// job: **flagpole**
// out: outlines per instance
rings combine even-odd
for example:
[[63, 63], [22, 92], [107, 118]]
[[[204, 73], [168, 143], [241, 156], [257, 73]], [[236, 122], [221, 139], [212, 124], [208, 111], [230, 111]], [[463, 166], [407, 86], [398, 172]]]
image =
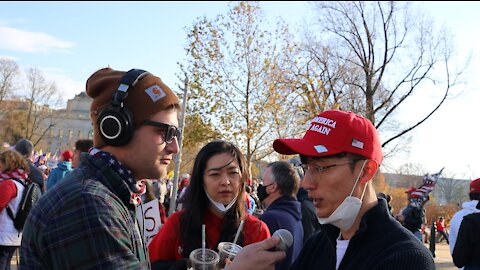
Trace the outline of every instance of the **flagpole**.
[[168, 216], [175, 212], [176, 207], [176, 203], [178, 188], [178, 181], [181, 161], [181, 157], [183, 141], [185, 118], [187, 103], [188, 82], [188, 78], [186, 74], [185, 75], [183, 98], [183, 103], [180, 122], [179, 124], [179, 128], [181, 132], [181, 136], [178, 139], [179, 152], [174, 156], [175, 166], [173, 181], [172, 190], [170, 196], [170, 203], [169, 207]]

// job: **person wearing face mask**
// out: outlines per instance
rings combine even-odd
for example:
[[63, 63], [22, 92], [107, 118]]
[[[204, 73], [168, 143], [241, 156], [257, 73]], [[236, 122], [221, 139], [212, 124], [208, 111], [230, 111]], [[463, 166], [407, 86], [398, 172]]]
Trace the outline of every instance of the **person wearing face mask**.
[[286, 229], [293, 235], [293, 245], [286, 250], [286, 259], [276, 265], [276, 270], [286, 270], [298, 256], [303, 245], [303, 233], [301, 204], [295, 197], [300, 181], [299, 176], [294, 167], [289, 163], [285, 161], [275, 161], [268, 165], [263, 174], [263, 185], [258, 186], [258, 192], [259, 200], [267, 207], [263, 215], [259, 218], [266, 223], [272, 233], [280, 229]]
[[[351, 269], [360, 270], [383, 269], [403, 269], [416, 270], [435, 269], [435, 265], [431, 254], [421, 242], [390, 215], [385, 200], [377, 198], [372, 182], [383, 160], [380, 140], [375, 128], [369, 120], [353, 113], [336, 110], [327, 110], [312, 119], [303, 139], [278, 139], [272, 144], [276, 152], [286, 155], [299, 154], [306, 173], [302, 185], [308, 192], [308, 196], [312, 199], [322, 228], [308, 239], [298, 257], [289, 269], [297, 270], [320, 269]], [[245, 269], [262, 269], [273, 259], [281, 259], [280, 254], [264, 251], [269, 249], [269, 241], [263, 241], [261, 245], [244, 248], [229, 266], [228, 270]], [[245, 259], [247, 254], [252, 251], [263, 256], [265, 261], [256, 260], [254, 265]]]
[[266, 224], [254, 216], [247, 213], [245, 205], [245, 188], [248, 177], [247, 167], [245, 158], [238, 148], [231, 143], [219, 140], [209, 143], [202, 148], [196, 156], [190, 179], [189, 187], [185, 193], [183, 209], [172, 214], [149, 245], [149, 256], [152, 263], [152, 269], [186, 269], [186, 265], [190, 252], [202, 246], [202, 223], [206, 228], [206, 247], [217, 251], [218, 242], [233, 242], [242, 219], [244, 223], [243, 228], [236, 243], [243, 246], [264, 240], [270, 237], [270, 232]]

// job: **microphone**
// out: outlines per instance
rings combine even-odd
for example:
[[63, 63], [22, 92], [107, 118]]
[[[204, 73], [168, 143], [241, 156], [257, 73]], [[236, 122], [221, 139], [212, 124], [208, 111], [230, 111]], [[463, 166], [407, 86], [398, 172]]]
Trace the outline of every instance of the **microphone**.
[[284, 229], [280, 229], [276, 231], [275, 231], [273, 235], [274, 236], [276, 236], [280, 238], [280, 242], [272, 249], [277, 250], [286, 251], [288, 248], [292, 246], [293, 242], [293, 237], [291, 233], [288, 230]]

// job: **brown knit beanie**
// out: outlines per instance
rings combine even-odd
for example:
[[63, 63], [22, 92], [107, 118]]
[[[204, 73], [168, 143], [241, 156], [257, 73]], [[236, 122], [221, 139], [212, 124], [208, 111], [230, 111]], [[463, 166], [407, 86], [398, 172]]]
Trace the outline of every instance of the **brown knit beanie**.
[[[138, 81], [135, 86], [128, 89], [124, 103], [124, 107], [128, 108], [133, 113], [134, 125], [136, 129], [143, 121], [151, 118], [156, 113], [163, 110], [172, 105], [179, 106], [179, 100], [173, 91], [161, 81], [161, 79], [149, 73]], [[126, 71], [119, 71], [108, 68], [104, 68], [97, 71], [90, 76], [86, 83], [86, 94], [94, 99], [91, 104], [90, 113], [94, 128], [94, 146], [100, 148], [106, 145], [101, 136], [99, 130], [97, 123], [97, 118], [104, 108], [108, 106], [113, 99], [114, 94], [117, 90], [120, 83], [121, 78], [125, 75]]]

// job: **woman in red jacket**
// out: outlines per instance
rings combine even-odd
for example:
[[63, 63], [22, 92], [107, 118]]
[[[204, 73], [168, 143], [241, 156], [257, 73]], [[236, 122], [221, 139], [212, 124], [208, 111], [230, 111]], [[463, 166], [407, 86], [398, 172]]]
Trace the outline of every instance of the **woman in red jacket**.
[[191, 175], [189, 187], [186, 192], [183, 210], [172, 214], [148, 247], [152, 269], [169, 269], [173, 266], [177, 269], [186, 269], [186, 265], [190, 252], [202, 246], [202, 224], [206, 224], [206, 247], [216, 251], [219, 242], [233, 242], [238, 228], [243, 219], [244, 225], [237, 243], [242, 246], [261, 241], [271, 236], [267, 225], [254, 216], [246, 213], [244, 192], [248, 175], [246, 161], [242, 153], [233, 144], [223, 141], [213, 141], [204, 146], [197, 155]]
[[14, 150], [6, 150], [0, 153], [0, 269], [10, 269], [10, 261], [14, 253], [16, 248], [20, 246], [22, 235], [14, 226], [13, 221], [8, 214], [8, 207], [15, 216], [17, 213], [21, 200], [25, 182], [28, 176], [29, 168], [29, 164], [22, 155]]

